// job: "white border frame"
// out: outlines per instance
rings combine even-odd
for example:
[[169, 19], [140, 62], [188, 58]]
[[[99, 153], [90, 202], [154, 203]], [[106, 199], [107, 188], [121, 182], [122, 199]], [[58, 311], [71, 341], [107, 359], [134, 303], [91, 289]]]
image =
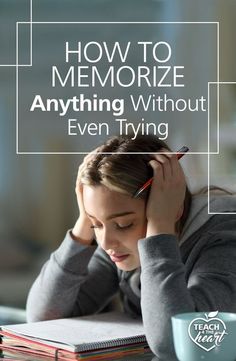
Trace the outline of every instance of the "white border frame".
[[[18, 113], [18, 95], [19, 93], [18, 84], [19, 86], [18, 79], [19, 74], [18, 69], [20, 67], [32, 67], [33, 52], [32, 33], [33, 29], [33, 24], [101, 24], [215, 24], [217, 27], [217, 55], [216, 59], [217, 65], [217, 82], [208, 82], [208, 152], [189, 152], [189, 154], [208, 154], [208, 214], [236, 214], [236, 212], [210, 212], [210, 154], [219, 154], [220, 150], [219, 137], [219, 84], [236, 84], [236, 82], [219, 82], [219, 22], [33, 22], [32, 0], [30, 0], [30, 22], [16, 22], [16, 64], [0, 64], [0, 67], [16, 67], [16, 154], [32, 154], [30, 155], [39, 154], [43, 154], [47, 155], [54, 154], [88, 154], [88, 152], [19, 152], [19, 145], [18, 134], [19, 130]], [[217, 152], [210, 152], [210, 105], [209, 107], [210, 99], [210, 86], [213, 84], [217, 84]], [[19, 51], [18, 26], [21, 24], [30, 24], [30, 64], [19, 64]], [[134, 154], [144, 154], [141, 152], [135, 152]], [[100, 154], [106, 154], [105, 152]]]
[[[208, 214], [215, 215], [223, 215], [228, 214], [235, 215], [236, 213], [236, 212], [211, 212], [210, 209], [210, 156], [213, 154], [218, 155], [216, 154], [220, 154], [219, 137], [219, 85], [231, 85], [236, 84], [236, 82], [229, 81], [231, 82], [226, 81], [219, 82], [221, 81], [217, 82], [209, 82], [209, 89], [211, 84], [216, 84], [217, 86], [217, 132], [218, 136], [217, 141], [218, 152], [212, 153], [208, 152]], [[208, 137], [208, 146], [210, 143], [210, 141]]]
[[[75, 154], [79, 154], [84, 155], [90, 152], [19, 152], [19, 143], [18, 134], [19, 130], [18, 106], [18, 74], [19, 76], [18, 69], [19, 65], [18, 64], [18, 24], [30, 24], [31, 28], [31, 65], [24, 65], [27, 66], [32, 66], [32, 25], [35, 24], [41, 24], [39, 25], [46, 24], [50, 25], [59, 24], [209, 24], [213, 25], [213, 24], [217, 26], [217, 56], [216, 60], [217, 64], [217, 83], [218, 85], [219, 81], [219, 22], [40, 22], [33, 22], [32, 19], [32, 0], [31, 1], [31, 22], [16, 22], [16, 32], [17, 36], [16, 41], [16, 154], [36, 154], [43, 154], [48, 155], [59, 154], [63, 155], [70, 154], [68, 155]], [[188, 154], [209, 154], [209, 97], [208, 99], [208, 152], [189, 152]], [[144, 154], [143, 152], [136, 152], [132, 154]], [[208, 84], [208, 96], [209, 94], [209, 85], [210, 81]], [[219, 88], [218, 90], [218, 98], [219, 96]], [[107, 154], [102, 152], [99, 154]], [[125, 152], [121, 154], [126, 154]], [[146, 153], [147, 154], [151, 153]]]

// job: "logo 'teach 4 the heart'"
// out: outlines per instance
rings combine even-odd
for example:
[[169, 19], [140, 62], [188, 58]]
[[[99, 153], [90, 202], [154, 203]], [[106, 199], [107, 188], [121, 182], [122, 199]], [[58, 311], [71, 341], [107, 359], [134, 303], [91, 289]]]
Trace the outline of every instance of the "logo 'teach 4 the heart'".
[[226, 335], [227, 335], [225, 323], [221, 319], [217, 318], [218, 311], [213, 312], [208, 313], [210, 314], [205, 314], [206, 318], [200, 317], [193, 319], [189, 325], [188, 329], [188, 333], [190, 338], [196, 345], [200, 347], [204, 350], [208, 352], [215, 348], [215, 347], [220, 345]]

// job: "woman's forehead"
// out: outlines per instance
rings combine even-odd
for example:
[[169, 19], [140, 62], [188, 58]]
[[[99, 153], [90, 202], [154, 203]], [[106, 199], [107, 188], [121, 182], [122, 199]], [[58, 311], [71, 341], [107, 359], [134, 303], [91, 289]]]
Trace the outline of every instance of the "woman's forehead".
[[102, 215], [106, 218], [114, 214], [120, 214], [125, 213], [134, 214], [138, 213], [138, 209], [141, 207], [137, 207], [137, 200], [127, 195], [117, 192], [110, 190], [106, 187], [102, 185], [96, 186], [89, 186], [85, 185], [83, 188], [83, 197], [85, 209], [86, 213], [95, 217], [98, 215]]
[[90, 199], [90, 198], [94, 200], [95, 199], [102, 198], [100, 199], [108, 200], [112, 199], [114, 201], [118, 200], [122, 201], [126, 201], [132, 199], [132, 197], [126, 194], [113, 190], [112, 190], [107, 187], [103, 185], [98, 185], [94, 186], [88, 185], [83, 185], [83, 197], [86, 198]]

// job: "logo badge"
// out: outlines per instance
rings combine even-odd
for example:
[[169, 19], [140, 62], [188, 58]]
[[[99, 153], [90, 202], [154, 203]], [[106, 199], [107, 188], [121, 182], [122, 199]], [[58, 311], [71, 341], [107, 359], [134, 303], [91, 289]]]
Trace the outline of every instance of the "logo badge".
[[226, 325], [221, 319], [217, 317], [219, 311], [214, 311], [216, 312], [211, 312], [205, 315], [206, 318], [201, 317], [193, 319], [189, 325], [188, 329], [188, 333], [191, 340], [198, 346], [204, 350], [208, 352], [215, 348], [215, 347], [219, 347], [227, 334], [226, 329]]

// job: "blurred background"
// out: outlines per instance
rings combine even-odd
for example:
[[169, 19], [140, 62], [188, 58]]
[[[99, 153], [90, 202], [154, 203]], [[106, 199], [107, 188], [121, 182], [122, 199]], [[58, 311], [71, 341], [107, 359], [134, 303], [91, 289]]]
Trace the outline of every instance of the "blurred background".
[[[60, 244], [68, 228], [72, 227], [78, 215], [77, 205], [74, 192], [77, 169], [83, 157], [82, 155], [16, 155], [15, 90], [15, 66], [0, 66], [0, 305], [24, 308], [28, 291], [42, 264], [48, 257], [50, 252]], [[33, 21], [208, 21], [220, 21], [220, 81], [229, 82], [236, 81], [235, 66], [236, 57], [235, 28], [236, 1], [220, 0], [181, 1], [177, 0], [89, 0], [33, 0]], [[210, 156], [210, 182], [222, 186], [236, 189], [236, 85], [220, 85], [220, 155]], [[216, 71], [216, 36], [212, 33], [212, 40], [201, 31], [185, 31], [182, 27], [176, 30], [170, 29], [165, 35], [174, 42], [177, 38], [179, 42], [178, 52], [186, 54], [188, 64], [199, 65], [197, 74], [191, 74], [193, 90], [197, 93], [202, 81], [211, 73]], [[29, 0], [0, 0], [0, 64], [15, 64], [15, 21], [30, 21]], [[46, 32], [37, 42], [37, 51], [41, 67], [37, 79], [28, 76], [24, 84], [25, 92], [29, 92], [36, 82], [41, 92], [47, 93], [44, 74], [48, 69], [45, 59], [46, 53], [50, 53], [52, 48], [57, 49], [60, 33], [48, 41]], [[207, 155], [188, 155], [181, 161], [185, 169], [190, 188], [194, 191], [207, 184], [207, 171], [208, 159]], [[207, 146], [200, 137], [196, 136], [199, 126], [198, 121], [190, 123], [188, 117], [183, 117], [181, 127], [176, 126], [171, 144], [174, 150], [186, 143], [183, 137], [183, 129], [188, 129], [189, 135], [188, 145], [197, 152], [207, 151]], [[48, 149], [61, 149], [68, 146], [54, 129], [47, 129], [48, 137], [33, 137], [25, 131], [24, 143], [35, 149], [44, 149], [45, 143]], [[29, 51], [27, 42], [22, 42], [21, 55], [27, 63]], [[214, 125], [216, 117], [214, 100], [211, 106]], [[214, 131], [211, 140], [213, 150], [217, 138]], [[71, 31], [70, 40], [77, 40], [77, 34]], [[201, 54], [195, 46], [199, 42]], [[150, 38], [155, 35], [150, 32]], [[125, 39], [126, 33], [121, 34]]]

